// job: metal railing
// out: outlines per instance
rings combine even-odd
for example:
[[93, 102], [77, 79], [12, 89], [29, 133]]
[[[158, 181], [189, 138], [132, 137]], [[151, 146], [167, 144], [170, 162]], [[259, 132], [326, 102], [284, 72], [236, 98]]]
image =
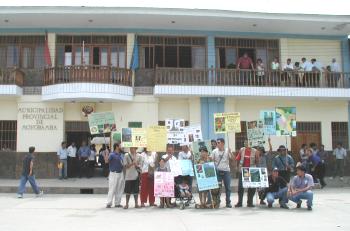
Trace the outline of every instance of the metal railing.
[[2, 69], [0, 67], [0, 84], [3, 85], [10, 85], [14, 84], [18, 86], [23, 86], [24, 77], [24, 73], [20, 70], [16, 68], [12, 68]]
[[132, 86], [132, 74], [131, 70], [123, 68], [118, 68], [109, 66], [89, 65], [73, 65], [71, 66], [60, 66], [45, 68], [44, 75], [44, 85], [49, 85], [61, 83], [75, 83], [79, 82], [100, 83], [118, 84], [119, 85]]
[[326, 71], [318, 72], [290, 71], [266, 71], [227, 69], [214, 69], [216, 68], [206, 69], [178, 68], [155, 68], [155, 85], [194, 85], [227, 86], [255, 86], [278, 87], [321, 88], [349, 88], [349, 83], [350, 73], [338, 72], [330, 72]]

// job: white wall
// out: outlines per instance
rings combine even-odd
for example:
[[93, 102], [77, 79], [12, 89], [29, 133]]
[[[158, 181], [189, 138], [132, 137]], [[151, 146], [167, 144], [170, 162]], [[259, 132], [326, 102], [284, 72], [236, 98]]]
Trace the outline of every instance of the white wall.
[[[172, 98], [160, 98], [159, 101], [159, 120], [164, 120], [168, 118], [176, 118], [183, 119], [189, 121], [190, 119], [189, 99], [183, 98], [184, 99]], [[200, 106], [200, 103], [197, 102], [197, 106], [201, 107]]]
[[6, 100], [1, 100], [0, 103], [1, 112], [0, 113], [0, 120], [17, 120], [17, 99], [10, 99]]

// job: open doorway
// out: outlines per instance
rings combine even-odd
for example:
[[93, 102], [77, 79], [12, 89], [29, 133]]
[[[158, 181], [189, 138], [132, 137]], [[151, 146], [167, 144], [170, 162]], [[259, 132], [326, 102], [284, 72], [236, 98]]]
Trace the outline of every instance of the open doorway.
[[247, 53], [248, 54], [248, 58], [249, 56], [252, 60], [254, 64], [256, 61], [256, 50], [252, 48], [239, 48], [238, 51], [238, 57], [241, 57], [245, 54], [243, 53]]

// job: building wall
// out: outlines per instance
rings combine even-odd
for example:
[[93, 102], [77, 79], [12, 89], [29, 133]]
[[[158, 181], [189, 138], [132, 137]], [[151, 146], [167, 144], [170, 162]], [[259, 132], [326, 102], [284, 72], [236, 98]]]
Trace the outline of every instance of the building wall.
[[0, 120], [17, 120], [17, 99], [6, 99], [4, 100], [0, 100], [1, 111], [0, 116]]
[[180, 118], [189, 121], [190, 118], [189, 99], [185, 98], [162, 98], [160, 99], [159, 100], [159, 106], [158, 117], [160, 121], [169, 118]]
[[284, 38], [280, 38], [280, 60], [283, 65], [286, 63], [286, 58], [291, 58], [293, 63], [297, 61], [301, 63], [301, 58], [304, 57], [308, 60], [312, 58], [316, 58], [325, 67], [331, 63], [332, 58], [336, 58], [337, 62], [341, 65], [342, 64], [341, 49], [341, 40], [328, 40], [306, 39], [300, 39]]

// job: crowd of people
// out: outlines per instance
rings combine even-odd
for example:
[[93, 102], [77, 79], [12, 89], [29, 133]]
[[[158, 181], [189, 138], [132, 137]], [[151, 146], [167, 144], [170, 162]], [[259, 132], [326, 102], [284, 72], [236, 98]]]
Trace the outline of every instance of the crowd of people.
[[302, 86], [315, 87], [321, 85], [331, 87], [337, 87], [341, 76], [340, 73], [340, 66], [334, 57], [329, 65], [325, 66], [314, 58], [308, 60], [304, 57], [299, 61], [292, 63], [292, 59], [288, 58], [283, 66], [279, 63], [279, 58], [275, 56], [268, 69], [261, 58], [257, 58], [255, 65], [252, 59], [248, 55], [248, 53], [244, 53], [243, 56], [238, 59], [237, 64], [237, 68], [240, 72], [239, 77], [240, 84], [246, 85], [250, 85], [289, 86]]
[[[171, 172], [169, 160], [191, 160], [193, 164], [200, 163], [214, 162], [217, 172], [217, 179], [219, 183], [219, 190], [201, 191], [199, 195], [200, 200], [196, 208], [220, 208], [220, 191], [225, 192], [225, 204], [226, 208], [232, 208], [231, 197], [232, 161], [236, 162], [239, 175], [238, 182], [238, 200], [234, 207], [239, 208], [243, 206], [243, 196], [245, 190], [242, 183], [241, 167], [254, 167], [267, 168], [269, 173], [269, 188], [247, 188], [247, 207], [254, 207], [254, 197], [257, 192], [262, 206], [267, 205], [270, 209], [277, 198], [281, 208], [288, 209], [288, 201], [296, 202], [297, 208], [301, 207], [302, 200], [306, 200], [307, 208], [312, 211], [313, 195], [312, 189], [315, 182], [319, 182], [323, 189], [326, 185], [324, 178], [328, 157], [322, 144], [319, 148], [313, 142], [309, 145], [303, 144], [300, 150], [300, 162], [296, 163], [284, 145], [280, 145], [275, 156], [273, 152], [270, 137], [268, 140], [269, 150], [265, 151], [264, 147], [250, 147], [246, 140], [244, 146], [236, 153], [225, 147], [225, 139], [211, 140], [212, 151], [209, 155], [207, 147], [201, 147], [199, 161], [195, 162], [192, 150], [186, 145], [182, 145], [182, 151], [175, 155], [174, 145], [168, 145], [165, 154], [147, 151], [137, 152], [138, 148], [132, 147], [127, 154], [119, 143], [115, 143], [112, 151], [104, 144], [97, 154], [95, 145], [88, 146], [84, 141], [78, 151], [73, 142], [68, 148], [66, 142], [62, 142], [57, 154], [60, 179], [66, 179], [70, 173], [80, 177], [84, 172], [88, 177], [91, 172], [92, 161], [96, 163], [96, 156], [102, 164], [103, 172], [108, 178], [109, 189], [107, 199], [107, 209], [113, 206], [128, 209], [131, 196], [134, 200], [135, 207], [156, 206], [156, 199], [154, 195], [154, 171]], [[33, 169], [35, 148], [31, 147], [23, 162], [23, 170], [17, 197], [23, 198], [26, 183], [28, 180], [37, 196], [43, 194], [36, 184]], [[341, 180], [343, 179], [344, 163], [347, 153], [340, 142], [333, 153], [336, 160], [336, 166], [333, 177], [339, 175]], [[192, 194], [193, 179], [189, 176], [174, 180], [179, 189], [180, 196], [187, 197]], [[159, 198], [159, 208], [171, 208], [175, 206], [171, 198]], [[127, 195], [124, 207], [121, 204], [123, 194]], [[78, 166], [78, 171], [75, 171], [74, 166]], [[272, 161], [272, 167], [267, 163]], [[73, 166], [73, 169], [68, 168]]]

